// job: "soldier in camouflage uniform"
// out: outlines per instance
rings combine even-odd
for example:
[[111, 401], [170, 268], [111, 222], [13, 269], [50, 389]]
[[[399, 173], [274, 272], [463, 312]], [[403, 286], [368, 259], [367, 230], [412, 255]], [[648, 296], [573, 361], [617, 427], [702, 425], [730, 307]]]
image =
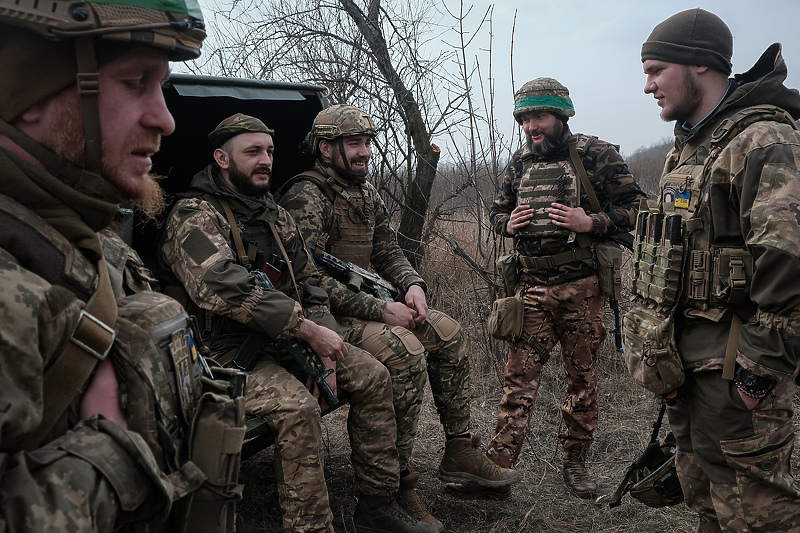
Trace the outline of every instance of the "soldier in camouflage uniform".
[[[393, 444], [396, 438], [388, 372], [366, 352], [344, 343], [329, 309], [327, 293], [318, 286], [318, 277], [293, 218], [275, 203], [268, 190], [273, 158], [273, 132], [258, 119], [238, 113], [222, 121], [209, 135], [215, 162], [197, 174], [170, 213], [162, 236], [161, 261], [170, 267], [205, 323], [213, 358], [221, 365], [240, 364], [236, 353], [250, 333], [264, 334], [264, 342], [254, 366], [249, 368], [246, 401], [248, 414], [269, 419], [276, 430], [275, 459], [286, 532], [334, 532], [323, 471], [323, 446], [319, 402], [305, 386], [306, 378], [288, 355], [275, 345], [275, 340], [298, 338], [308, 344], [335, 373], [328, 377], [329, 386], [350, 402], [348, 421], [356, 488], [360, 496], [354, 520], [357, 532], [431, 532], [429, 525], [415, 522], [394, 503], [399, 474], [397, 452]], [[274, 271], [267, 288], [250, 271]]]
[[677, 346], [686, 376], [686, 385], [678, 390], [678, 398], [668, 410], [670, 424], [677, 439], [676, 463], [686, 503], [699, 514], [699, 532], [800, 532], [800, 492], [789, 463], [796, 436], [792, 418], [800, 361], [800, 226], [800, 137], [795, 122], [800, 115], [800, 93], [783, 85], [787, 72], [779, 44], [772, 44], [749, 71], [729, 79], [734, 42], [726, 24], [715, 15], [699, 8], [680, 12], [656, 26], [642, 48], [641, 56], [647, 80], [644, 91], [657, 99], [663, 120], [675, 122], [675, 147], [667, 158], [659, 203], [661, 212], [679, 214], [684, 220], [683, 244], [690, 255], [683, 268], [683, 286], [675, 313]]
[[[122, 307], [144, 301], [180, 311], [178, 303], [148, 290], [150, 278], [137, 255], [111, 232], [98, 235], [120, 217], [119, 201], [130, 200], [146, 211], [157, 211], [162, 193], [148, 171], [161, 136], [171, 133], [175, 124], [164, 103], [161, 86], [169, 71], [169, 62], [198, 58], [205, 33], [199, 6], [193, 2], [149, 2], [145, 8], [122, 1], [23, 3], [2, 0], [0, 4], [0, 225], [0, 531], [177, 531], [185, 526], [198, 531], [225, 531], [219, 513], [201, 527], [193, 527], [174, 514], [178, 498], [196, 488], [195, 480], [206, 471], [186, 460], [183, 436], [190, 431], [186, 420], [176, 421], [166, 410], [176, 408], [175, 367], [157, 366], [166, 361], [148, 332], [137, 328]], [[161, 386], [152, 387], [145, 374], [156, 367]], [[229, 492], [230, 487], [217, 484], [215, 491]], [[167, 435], [157, 434], [156, 423]]]
[[[562, 406], [562, 415], [566, 428], [558, 437], [563, 446], [563, 477], [566, 484], [577, 497], [590, 498], [596, 494], [597, 485], [586, 470], [585, 461], [598, 421], [598, 409], [595, 365], [599, 347], [607, 335], [603, 322], [605, 297], [600, 292], [592, 245], [599, 240], [630, 231], [634, 226], [639, 201], [644, 196], [615, 147], [594, 137], [571, 133], [566, 121], [575, 114], [567, 88], [552, 78], [538, 78], [523, 85], [515, 94], [514, 116], [527, 136], [527, 143], [512, 156], [490, 214], [494, 230], [499, 235], [513, 238], [519, 282], [513, 290], [524, 300], [524, 329], [538, 342], [535, 347], [522, 340], [511, 343], [505, 373], [504, 393], [499, 406], [496, 433], [487, 447], [488, 456], [500, 466], [509, 467], [515, 463], [521, 450], [540, 383], [542, 369], [555, 345], [560, 343], [567, 389]], [[575, 150], [603, 211], [593, 212], [570, 153]]]
[[445, 452], [439, 470], [440, 479], [453, 482], [473, 482], [486, 487], [506, 487], [515, 480], [516, 474], [491, 463], [479, 449], [481, 436], [469, 434], [469, 368], [464, 337], [457, 322], [446, 314], [427, 308], [425, 282], [410, 264], [399, 247], [384, 204], [377, 191], [366, 179], [375, 129], [370, 117], [360, 109], [347, 105], [335, 105], [317, 114], [309, 138], [316, 159], [313, 170], [294, 177], [283, 187], [280, 204], [291, 213], [307, 242], [343, 260], [374, 271], [399, 289], [405, 301], [388, 302], [364, 292], [355, 292], [325, 272], [322, 276], [322, 286], [330, 296], [332, 310], [348, 342], [365, 349], [386, 365], [391, 374], [397, 422], [401, 472], [400, 504], [415, 517], [442, 527], [440, 522], [431, 516], [417, 496], [415, 488], [419, 474], [410, 470], [409, 465], [426, 378], [430, 379], [434, 400], [446, 437]]

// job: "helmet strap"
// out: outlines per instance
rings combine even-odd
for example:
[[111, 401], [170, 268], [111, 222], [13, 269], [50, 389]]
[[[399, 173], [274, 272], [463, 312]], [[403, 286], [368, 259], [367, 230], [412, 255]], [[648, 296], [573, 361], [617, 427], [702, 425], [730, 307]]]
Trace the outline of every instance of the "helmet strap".
[[77, 70], [77, 86], [81, 100], [83, 124], [86, 149], [86, 166], [89, 171], [101, 175], [102, 147], [102, 141], [99, 111], [99, 70], [97, 64], [94, 37], [79, 37], [74, 39], [75, 43]]

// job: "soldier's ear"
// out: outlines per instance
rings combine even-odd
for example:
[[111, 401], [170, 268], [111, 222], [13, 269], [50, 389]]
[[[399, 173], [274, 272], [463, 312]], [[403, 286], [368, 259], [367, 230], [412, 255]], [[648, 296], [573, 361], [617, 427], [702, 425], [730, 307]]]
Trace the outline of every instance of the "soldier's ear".
[[213, 156], [215, 161], [220, 168], [224, 169], [228, 169], [230, 165], [230, 156], [226, 151], [221, 148], [214, 149]]
[[318, 152], [322, 155], [324, 160], [331, 161], [333, 154], [333, 145], [325, 139], [320, 139], [318, 146]]

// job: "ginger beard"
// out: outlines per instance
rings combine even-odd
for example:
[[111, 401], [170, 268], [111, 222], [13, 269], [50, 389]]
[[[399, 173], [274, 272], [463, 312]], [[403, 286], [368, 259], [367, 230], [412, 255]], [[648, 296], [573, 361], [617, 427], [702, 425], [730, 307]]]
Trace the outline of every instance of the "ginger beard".
[[[125, 198], [129, 199], [144, 219], [155, 220], [166, 208], [165, 192], [158, 182], [162, 177], [150, 173], [150, 166], [143, 165], [135, 169], [135, 179], [124, 179], [119, 168], [109, 163], [106, 156], [110, 148], [104, 138], [101, 163], [101, 176], [121, 192]], [[57, 96], [59, 102], [53, 111], [57, 121], [62, 126], [49, 137], [41, 140], [41, 144], [48, 148], [57, 155], [80, 167], [84, 165], [86, 160], [86, 145], [80, 103], [76, 94], [68, 92]], [[136, 145], [160, 146], [160, 134], [146, 132], [149, 138], [140, 140]], [[129, 145], [122, 148], [121, 153], [130, 153], [137, 147]], [[80, 192], [89, 196], [96, 197], [96, 191], [82, 189]]]

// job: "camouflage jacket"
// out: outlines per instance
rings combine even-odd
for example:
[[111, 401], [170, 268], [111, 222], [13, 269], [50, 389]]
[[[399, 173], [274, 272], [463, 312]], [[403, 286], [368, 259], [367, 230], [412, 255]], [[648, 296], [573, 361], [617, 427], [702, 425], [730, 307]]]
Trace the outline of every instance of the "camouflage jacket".
[[[753, 256], [754, 265], [749, 292], [749, 300], [735, 307], [747, 317], [755, 313], [742, 327], [738, 339], [739, 362], [762, 375], [788, 374], [794, 378], [800, 368], [800, 267], [800, 222], [796, 214], [800, 211], [800, 133], [790, 125], [772, 120], [762, 120], [746, 127], [728, 143], [713, 161], [707, 173], [707, 188], [701, 195], [700, 213], [707, 212], [706, 220], [713, 223], [711, 246], [746, 247]], [[772, 104], [788, 112], [795, 120], [800, 118], [800, 93], [783, 85], [787, 70], [778, 45], [772, 45], [748, 72], [734, 76], [737, 86], [711, 116], [689, 132], [679, 123], [675, 129], [675, 147], [667, 158], [664, 177], [676, 168], [683, 146], [701, 136], [710, 136], [723, 119], [747, 107], [762, 104]], [[681, 346], [681, 355], [687, 365], [699, 368], [721, 368], [727, 342], [729, 326], [723, 322], [717, 332], [718, 338], [709, 339], [700, 346]], [[685, 164], [705, 165], [708, 155], [708, 139]]]
[[[592, 212], [589, 199], [583, 190], [579, 204], [592, 217], [593, 227], [589, 234], [592, 239], [606, 238], [634, 230], [639, 200], [645, 197], [616, 148], [605, 141], [594, 139], [585, 149], [582, 159], [585, 170], [603, 210], [600, 214]], [[530, 160], [534, 163], [568, 164], [569, 158], [569, 142], [573, 140], [584, 141], [586, 137], [579, 134], [573, 136], [567, 126], [564, 132], [562, 145], [552, 157], [534, 156], [527, 144], [515, 152], [505, 170], [499, 191], [490, 211], [490, 217], [493, 229], [499, 235], [514, 238], [515, 249], [522, 255], [539, 257], [557, 254], [579, 246], [577, 242], [570, 243], [568, 231], [557, 237], [546, 237], [531, 235], [511, 235], [507, 233], [506, 226], [512, 211], [517, 205], [519, 188], [524, 176], [525, 161]], [[532, 276], [535, 283], [551, 285], [588, 277], [596, 272], [593, 266], [584, 262], [572, 262]]]
[[[173, 487], [156, 466], [156, 459], [140, 435], [123, 429], [98, 415], [87, 420], [78, 422], [79, 394], [38, 449], [24, 452], [20, 445], [42, 420], [42, 378], [46, 370], [60, 354], [71, 336], [88, 293], [76, 294], [60, 285], [52, 285], [36, 272], [64, 268], [60, 265], [34, 263], [23, 267], [37, 253], [36, 242], [21, 242], [6, 218], [0, 228], [0, 403], [0, 530], [30, 531], [75, 530], [107, 530], [131, 520], [144, 519], [169, 510]], [[3, 206], [32, 219], [71, 246], [89, 286], [96, 286], [97, 275], [95, 265], [103, 251], [97, 232], [108, 225], [117, 215], [117, 206], [86, 197], [68, 187], [41, 168], [0, 149], [0, 193]], [[108, 261], [111, 270], [117, 263]]]
[[[413, 283], [425, 288], [425, 282], [408, 261], [399, 246], [384, 203], [374, 186], [367, 182], [361, 184], [340, 182], [346, 192], [357, 198], [364, 198], [368, 204], [363, 211], [370, 214], [372, 250], [370, 256], [370, 266], [379, 275], [396, 286], [401, 292], [405, 292]], [[291, 184], [280, 197], [280, 205], [292, 214], [305, 240], [314, 244], [327, 240], [320, 238], [332, 224], [334, 203], [330, 196], [311, 179], [301, 179]], [[331, 309], [335, 316], [363, 318], [367, 320], [382, 321], [387, 302], [364, 292], [354, 292], [345, 285], [323, 272], [321, 285], [330, 296]], [[327, 175], [323, 166], [316, 164], [314, 170]], [[352, 258], [339, 257], [339, 259], [352, 262]]]
[[[339, 331], [329, 312], [327, 293], [318, 287], [319, 280], [316, 269], [308, 254], [292, 217], [275, 203], [271, 195], [256, 199], [238, 194], [226, 185], [220, 173], [210, 165], [193, 178], [190, 191], [182, 195], [170, 213], [162, 233], [160, 261], [173, 272], [196, 306], [226, 319], [218, 329], [224, 334], [254, 330], [275, 339], [293, 339], [303, 319], [309, 318], [331, 329]], [[237, 257], [229, 223], [219, 203], [219, 197], [228, 201], [244, 242], [257, 247], [267, 261], [277, 258], [273, 263], [280, 263], [282, 255], [267, 223], [275, 223], [293, 270], [299, 288], [301, 302], [297, 298], [288, 269], [284, 268], [273, 290], [262, 288]]]

